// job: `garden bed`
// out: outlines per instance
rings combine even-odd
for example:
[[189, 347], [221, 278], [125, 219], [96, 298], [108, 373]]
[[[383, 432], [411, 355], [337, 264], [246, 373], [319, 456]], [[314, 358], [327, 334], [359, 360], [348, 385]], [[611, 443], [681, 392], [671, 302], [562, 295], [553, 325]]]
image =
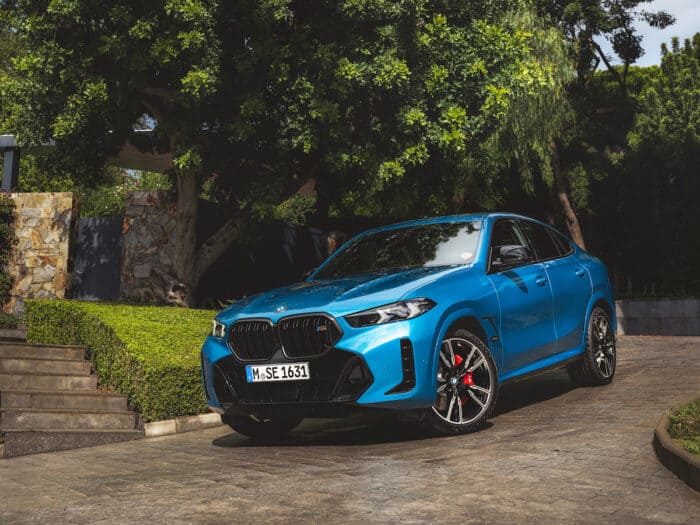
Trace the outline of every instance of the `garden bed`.
[[25, 306], [28, 342], [85, 346], [95, 369], [100, 385], [110, 387], [128, 396], [131, 404], [142, 414], [144, 421], [154, 421], [206, 412], [201, 379], [199, 351], [216, 312], [205, 310], [59, 300], [28, 300]]

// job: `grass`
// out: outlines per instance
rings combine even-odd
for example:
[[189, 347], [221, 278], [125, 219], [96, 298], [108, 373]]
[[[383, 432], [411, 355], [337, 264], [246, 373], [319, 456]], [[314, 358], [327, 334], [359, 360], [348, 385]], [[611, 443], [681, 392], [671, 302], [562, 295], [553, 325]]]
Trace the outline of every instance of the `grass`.
[[202, 386], [199, 353], [201, 346], [211, 327], [211, 322], [216, 312], [207, 310], [59, 300], [29, 300], [26, 304], [27, 337], [29, 342], [41, 343], [78, 345], [87, 347], [101, 386], [107, 386], [129, 396], [130, 403], [141, 412], [146, 422], [199, 413], [206, 411]]
[[700, 456], [700, 399], [674, 410], [669, 416], [670, 422], [668, 430], [670, 436], [684, 449], [692, 454]]

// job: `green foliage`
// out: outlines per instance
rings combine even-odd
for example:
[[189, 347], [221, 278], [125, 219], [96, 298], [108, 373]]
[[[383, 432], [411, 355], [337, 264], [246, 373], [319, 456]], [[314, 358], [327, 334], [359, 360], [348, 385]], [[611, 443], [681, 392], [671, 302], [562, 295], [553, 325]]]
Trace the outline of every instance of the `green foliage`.
[[700, 455], [700, 400], [680, 407], [669, 414], [669, 418], [670, 422], [668, 430], [670, 436], [676, 440], [684, 449], [693, 454]]
[[[359, 211], [388, 219], [482, 206], [493, 167], [506, 165], [515, 154], [543, 149], [529, 144], [527, 129], [536, 130], [552, 109], [534, 101], [555, 98], [570, 67], [561, 63], [561, 42], [530, 12], [527, 3], [498, 0], [432, 2], [320, 1], [311, 9], [284, 0], [228, 2], [204, 1], [112, 2], [106, 12], [97, 4], [52, 3], [49, 9], [40, 0], [23, 0], [7, 10], [5, 28], [22, 44], [2, 84], [6, 129], [16, 132], [23, 141], [38, 142], [52, 136], [57, 139], [58, 156], [90, 177], [110, 177], [98, 169], [130, 137], [132, 127], [146, 114], [154, 120], [157, 149], [173, 153], [177, 173], [200, 178], [208, 197], [237, 209], [246, 202], [274, 209], [310, 177], [318, 179], [322, 202], [337, 213], [355, 213], [347, 192], [362, 193]], [[501, 128], [528, 119], [517, 133], [518, 149], [496, 148], [497, 137], [509, 134]], [[461, 199], [455, 199], [454, 187], [466, 187]]]
[[9, 262], [16, 240], [14, 231], [15, 211], [14, 201], [4, 194], [0, 193], [0, 308], [9, 300], [12, 283], [12, 278], [6, 270], [6, 266]]
[[36, 343], [65, 344], [86, 346], [101, 385], [108, 385], [128, 396], [131, 404], [137, 408], [147, 422], [200, 413], [205, 410], [199, 354], [202, 343], [209, 331], [214, 311], [69, 301], [28, 300], [25, 305], [28, 341]]
[[[608, 232], [591, 239], [594, 251], [604, 256], [618, 280], [621, 295], [692, 295], [700, 292], [700, 281], [695, 270], [700, 264], [700, 253], [688, 232], [700, 230], [700, 218], [696, 198], [700, 191], [700, 182], [695, 168], [700, 162], [700, 34], [682, 44], [676, 39], [663, 55], [660, 67], [632, 68], [629, 73], [629, 93], [624, 104], [616, 84], [605, 74], [597, 75], [591, 83], [591, 100], [597, 100], [598, 107], [609, 108], [606, 114], [580, 122], [579, 139], [585, 146], [569, 150], [569, 162], [582, 167], [577, 177], [587, 182], [587, 187], [577, 186], [590, 213], [592, 230]], [[659, 265], [649, 253], [670, 255], [663, 265]]]
[[81, 217], [99, 217], [124, 215], [125, 201], [127, 193], [137, 190], [169, 190], [173, 187], [169, 176], [160, 173], [142, 172], [125, 172], [116, 168], [110, 167], [112, 174], [111, 178], [94, 188], [84, 187], [76, 189], [81, 198]]
[[17, 328], [18, 324], [17, 318], [15, 316], [7, 314], [0, 309], [0, 329], [12, 329]]

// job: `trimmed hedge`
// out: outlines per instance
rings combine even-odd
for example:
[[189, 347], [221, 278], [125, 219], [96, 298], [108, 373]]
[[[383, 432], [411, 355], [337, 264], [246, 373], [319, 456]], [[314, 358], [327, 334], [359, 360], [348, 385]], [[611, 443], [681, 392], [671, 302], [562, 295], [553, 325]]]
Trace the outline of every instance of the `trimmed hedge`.
[[201, 380], [199, 352], [204, 339], [209, 332], [214, 311], [166, 307], [142, 306], [62, 300], [26, 300], [25, 307], [28, 342], [85, 346], [94, 365], [100, 384], [107, 385], [128, 396], [131, 404], [141, 413], [146, 422], [202, 413], [206, 410]]

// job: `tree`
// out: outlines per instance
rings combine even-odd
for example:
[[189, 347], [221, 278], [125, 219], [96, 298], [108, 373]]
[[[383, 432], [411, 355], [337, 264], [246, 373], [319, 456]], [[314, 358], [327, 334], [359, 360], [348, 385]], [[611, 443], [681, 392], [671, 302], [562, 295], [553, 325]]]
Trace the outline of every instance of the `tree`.
[[[526, 5], [497, 0], [431, 2], [374, 0], [319, 1], [312, 4], [287, 0], [220, 2], [212, 0], [119, 0], [107, 5], [66, 0], [19, 0], [7, 4], [11, 14], [4, 30], [15, 33], [24, 47], [1, 84], [6, 123], [23, 141], [38, 142], [54, 137], [62, 161], [94, 174], [127, 143], [174, 154], [172, 172], [177, 192], [177, 253], [173, 281], [186, 290], [185, 303], [194, 302], [197, 284], [209, 267], [240, 234], [252, 215], [288, 199], [309, 180], [315, 181], [321, 211], [362, 205], [371, 213], [390, 216], [447, 209], [453, 204], [479, 206], [490, 192], [490, 180], [479, 167], [504, 165], [513, 153], [492, 147], [511, 111], [517, 106], [530, 108], [520, 114], [537, 122], [548, 108], [527, 101], [561, 90], [560, 76], [538, 39], [545, 29], [532, 23], [532, 18], [516, 16]], [[209, 196], [230, 207], [231, 217], [211, 238], [196, 239], [197, 199], [205, 182]], [[141, 144], [133, 126], [145, 117], [154, 124], [153, 140]]]
[[[652, 0], [536, 0], [538, 12], [549, 17], [562, 31], [569, 45], [569, 53], [576, 67], [576, 81], [569, 85], [569, 99], [572, 109], [571, 118], [560, 131], [559, 138], [551, 142], [551, 159], [554, 193], [564, 214], [566, 224], [573, 241], [585, 248], [585, 243], [577, 215], [569, 197], [572, 185], [588, 185], [587, 175], [580, 163], [580, 154], [587, 146], [581, 143], [578, 127], [587, 126], [589, 121], [618, 110], [625, 104], [629, 69], [643, 54], [642, 39], [635, 26], [637, 20], [643, 20], [653, 27], [663, 28], [674, 23], [674, 18], [665, 11], [650, 12], [639, 8]], [[619, 87], [620, 97], [613, 106], [602, 107], [589, 96], [590, 83], [601, 63]], [[622, 64], [621, 68], [615, 67], [600, 45], [599, 38], [605, 38], [611, 43], [614, 53]], [[573, 154], [569, 155], [569, 148], [573, 148]]]

